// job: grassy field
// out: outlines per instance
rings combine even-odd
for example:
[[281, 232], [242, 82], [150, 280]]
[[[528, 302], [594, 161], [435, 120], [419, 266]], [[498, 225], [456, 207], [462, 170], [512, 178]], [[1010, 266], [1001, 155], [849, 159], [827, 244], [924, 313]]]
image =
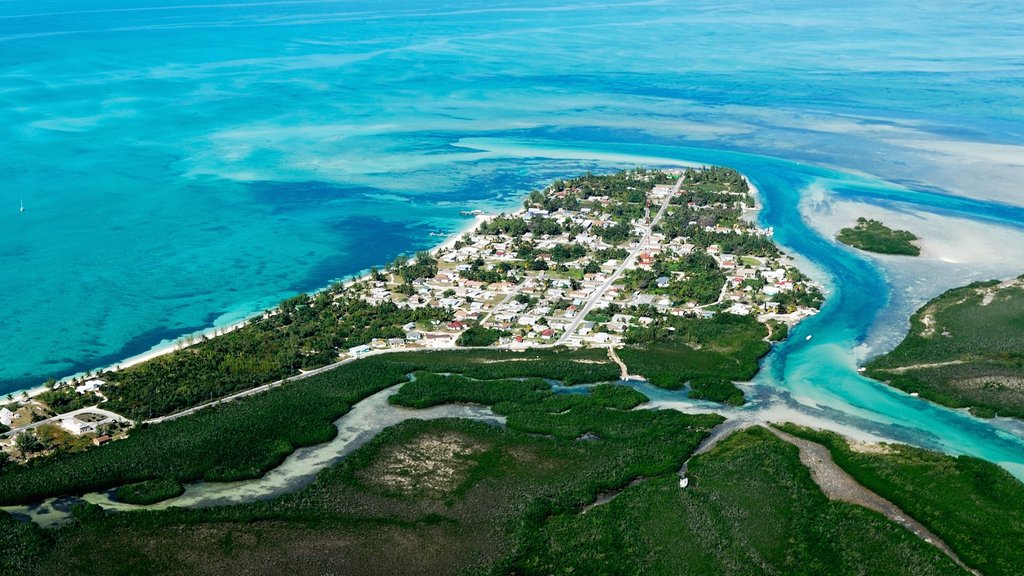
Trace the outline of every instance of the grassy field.
[[1024, 550], [1020, 547], [1024, 539], [1024, 485], [997, 465], [967, 456], [955, 457], [903, 445], [891, 445], [885, 453], [865, 453], [852, 450], [843, 438], [835, 434], [788, 425], [779, 428], [796, 435], [823, 444], [829, 448], [835, 462], [863, 485], [891, 501], [944, 540], [964, 562], [989, 576], [1007, 576], [1024, 574]]
[[915, 256], [920, 255], [920, 248], [912, 243], [917, 237], [909, 231], [890, 229], [879, 221], [862, 218], [858, 218], [857, 224], [851, 228], [844, 228], [837, 234], [837, 240], [848, 245], [867, 251], [885, 254], [891, 254]]
[[951, 407], [969, 407], [978, 415], [1024, 417], [1024, 277], [1011, 283], [985, 282], [951, 290], [929, 302], [912, 316], [910, 332], [894, 350], [867, 363], [867, 375], [902, 389]]

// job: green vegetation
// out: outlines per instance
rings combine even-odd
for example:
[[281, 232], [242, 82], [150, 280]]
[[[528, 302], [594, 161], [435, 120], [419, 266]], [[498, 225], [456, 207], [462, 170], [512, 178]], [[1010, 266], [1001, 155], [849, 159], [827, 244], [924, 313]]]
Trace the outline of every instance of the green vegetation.
[[822, 444], [829, 448], [835, 462], [863, 485], [894, 503], [945, 541], [966, 564], [990, 576], [1015, 575], [1024, 574], [1024, 557], [1019, 544], [1024, 541], [1024, 485], [999, 466], [979, 459], [966, 456], [955, 457], [903, 445], [888, 445], [887, 453], [864, 453], [853, 451], [842, 437], [830, 432], [823, 432], [788, 424], [778, 428], [795, 435]]
[[885, 254], [907, 255], [916, 256], [920, 254], [920, 248], [911, 242], [918, 239], [914, 234], [908, 231], [890, 229], [878, 221], [859, 217], [854, 228], [843, 228], [837, 236], [837, 240], [848, 245], [867, 251]]
[[8, 467], [0, 476], [0, 504], [29, 503], [53, 496], [103, 490], [123, 485], [161, 478], [186, 483], [202, 480], [226, 481], [257, 477], [277, 465], [296, 448], [328, 441], [337, 433], [332, 422], [346, 412], [351, 404], [374, 392], [405, 380], [406, 371], [372, 357], [244, 400], [204, 410], [188, 417], [136, 430], [126, 439], [81, 453], [60, 454], [44, 459], [34, 459], [24, 466]]
[[388, 355], [388, 363], [401, 368], [407, 373], [421, 370], [439, 373], [457, 373], [467, 377], [482, 380], [493, 380], [535, 377], [558, 380], [567, 385], [618, 380], [619, 368], [608, 359], [606, 351], [601, 349], [589, 349], [571, 350], [564, 348], [530, 349], [522, 351], [494, 350], [465, 350], [414, 352]]
[[184, 486], [178, 481], [171, 479], [158, 479], [126, 485], [116, 489], [116, 499], [124, 503], [140, 505], [148, 505], [179, 496], [185, 492]]
[[300, 369], [309, 369], [326, 365], [338, 359], [339, 351], [380, 338], [403, 337], [401, 326], [409, 322], [450, 321], [451, 311], [428, 307], [412, 309], [399, 307], [389, 302], [373, 306], [358, 297], [341, 295], [339, 286], [311, 296], [301, 295], [282, 302], [276, 314], [250, 320], [245, 327], [201, 342], [193, 346], [123, 370], [103, 374], [109, 385], [103, 389], [110, 400], [104, 407], [134, 419], [144, 419], [168, 414], [236, 392], [297, 374]]
[[[0, 560], [25, 575], [61, 573], [180, 574], [215, 571], [219, 574], [315, 573], [670, 574], [748, 574], [755, 573], [944, 575], [961, 573], [941, 552], [879, 515], [853, 505], [829, 501], [815, 486], [793, 448], [759, 427], [736, 433], [689, 463], [690, 487], [680, 490], [676, 471], [721, 418], [713, 415], [686, 415], [670, 410], [628, 410], [645, 399], [634, 390], [616, 385], [595, 386], [588, 394], [554, 394], [539, 381], [504, 380], [474, 381], [464, 377], [420, 372], [399, 391], [423, 405], [452, 401], [493, 402], [493, 410], [508, 415], [505, 428], [462, 420], [408, 421], [390, 428], [338, 464], [322, 471], [314, 485], [272, 500], [200, 510], [176, 509], [107, 515], [91, 504], [77, 508], [71, 525], [49, 532], [0, 517], [2, 543], [13, 552]], [[430, 354], [409, 354], [406, 363], [429, 363]], [[504, 372], [501, 362], [485, 365]]]
[[689, 188], [703, 189], [724, 187], [726, 191], [746, 194], [749, 190], [749, 185], [740, 173], [735, 169], [717, 166], [706, 166], [699, 168], [687, 168], [684, 172], [684, 180]]
[[425, 372], [417, 372], [413, 381], [403, 386], [398, 393], [389, 398], [389, 403], [414, 408], [425, 408], [431, 406], [459, 402], [485, 404], [489, 405], [504, 401], [513, 401], [517, 399], [531, 396], [535, 391], [550, 390], [550, 384], [542, 379], [484, 381], [471, 379], [458, 375], [441, 375]]
[[470, 347], [478, 347], [489, 346], [499, 341], [501, 337], [506, 336], [507, 332], [501, 330], [474, 325], [462, 332], [456, 341], [457, 346]]
[[612, 215], [616, 221], [633, 218], [642, 213], [646, 195], [656, 184], [674, 184], [677, 177], [658, 170], [648, 170], [640, 167], [606, 175], [597, 175], [590, 173], [568, 180], [556, 180], [548, 189], [548, 194], [538, 191], [530, 194], [524, 203], [525, 207], [536, 207], [551, 211], [563, 208], [575, 210], [582, 205], [588, 206], [596, 210], [606, 210], [601, 205], [588, 200], [594, 197], [607, 197], [612, 201], [609, 206], [623, 208], [631, 205], [638, 210], [631, 214], [621, 213]]
[[774, 320], [769, 320], [767, 326], [770, 332], [769, 339], [772, 342], [780, 342], [784, 340], [788, 337], [789, 328], [787, 324]]
[[57, 414], [73, 411], [78, 409], [97, 405], [102, 399], [94, 393], [90, 392], [83, 394], [77, 393], [72, 386], [65, 385], [59, 388], [48, 390], [38, 395], [35, 399], [46, 404], [50, 411]]
[[892, 351], [867, 363], [867, 375], [903, 390], [951, 407], [969, 407], [979, 416], [1008, 416], [1024, 418], [1024, 276], [1002, 285], [995, 281], [978, 283], [950, 290], [926, 304], [911, 317], [911, 328], [904, 340]]
[[8, 466], [0, 475], [0, 504], [30, 503], [51, 496], [91, 492], [154, 479], [171, 479], [184, 484], [200, 480], [226, 481], [257, 477], [274, 467], [298, 447], [326, 442], [337, 434], [332, 422], [349, 410], [350, 405], [379, 390], [407, 380], [406, 375], [419, 370], [441, 373], [458, 373], [478, 379], [557, 378], [568, 384], [616, 380], [619, 372], [603, 350], [540, 349], [520, 353], [497, 350], [400, 353], [367, 358], [312, 377], [290, 383], [245, 400], [204, 410], [190, 416], [135, 430], [127, 439], [80, 453], [59, 453], [49, 458], [34, 459], [26, 466]]
[[33, 523], [18, 521], [5, 512], [0, 511], [0, 564], [0, 574], [10, 575], [21, 574], [27, 574], [36, 567], [36, 562], [47, 553], [51, 545], [51, 540], [48, 534]]
[[670, 316], [658, 318], [647, 327], [630, 328], [626, 340], [630, 345], [619, 351], [619, 356], [628, 367], [630, 373], [642, 375], [654, 385], [671, 389], [682, 388], [687, 382], [696, 378], [707, 377], [730, 381], [748, 381], [757, 373], [758, 361], [771, 349], [765, 339], [768, 330], [753, 317], [720, 313], [709, 319]]
[[[174, 509], [106, 516], [85, 511], [72, 525], [52, 533], [53, 542], [39, 551], [27, 574], [59, 572], [129, 574], [210, 572], [225, 574], [280, 573], [483, 573], [518, 546], [518, 537], [549, 515], [583, 507], [602, 492], [625, 486], [635, 478], [672, 474], [720, 419], [716, 416], [690, 416], [671, 411], [627, 411], [604, 406], [608, 400], [618, 405], [623, 397], [608, 387], [599, 395], [557, 395], [569, 399], [570, 406], [540, 401], [550, 397], [542, 391], [505, 404], [510, 413], [507, 429], [462, 420], [410, 421], [388, 429], [341, 463], [322, 472], [316, 482], [304, 490], [272, 500], [203, 510]], [[22, 540], [33, 544], [40, 536], [27, 534]]]
[[545, 517], [535, 513], [536, 522], [523, 522], [518, 533], [522, 541], [514, 556], [501, 565], [500, 573], [537, 574], [815, 574], [826, 575], [857, 574], [961, 574], [958, 568], [936, 549], [881, 516], [854, 505], [826, 500], [801, 464], [796, 449], [760, 427], [733, 434], [710, 452], [694, 458], [689, 465], [690, 486], [682, 491], [674, 474], [655, 476], [622, 492], [616, 499], [581, 514], [573, 508]]
[[742, 391], [731, 381], [723, 378], [709, 377], [698, 377], [690, 381], [690, 398], [707, 400], [737, 406], [742, 405], [746, 403], [746, 399]]
[[[680, 258], [668, 260], [659, 254], [650, 269], [632, 269], [623, 274], [623, 283], [628, 290], [643, 290], [651, 293], [668, 295], [674, 303], [679, 304], [690, 302], [701, 304], [709, 304], [718, 300], [726, 277], [712, 256], [702, 251], [695, 251]], [[667, 288], [656, 288], [652, 285], [658, 277], [673, 277]], [[680, 272], [685, 275], [683, 279], [676, 278], [674, 272]]]

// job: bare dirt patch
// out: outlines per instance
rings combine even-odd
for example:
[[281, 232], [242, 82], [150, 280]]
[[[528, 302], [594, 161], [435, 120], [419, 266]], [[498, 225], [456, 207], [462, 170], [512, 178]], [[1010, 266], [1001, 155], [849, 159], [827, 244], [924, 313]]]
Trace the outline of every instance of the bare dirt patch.
[[872, 454], [890, 454], [895, 452], [890, 446], [880, 443], [866, 442], [851, 440], [847, 440], [850, 447], [854, 452]]
[[405, 445], [390, 447], [379, 455], [372, 464], [361, 472], [362, 479], [372, 484], [376, 484], [401, 493], [445, 495], [454, 491], [466, 477], [473, 464], [472, 456], [482, 453], [486, 448], [484, 444], [455, 433], [421, 435]]

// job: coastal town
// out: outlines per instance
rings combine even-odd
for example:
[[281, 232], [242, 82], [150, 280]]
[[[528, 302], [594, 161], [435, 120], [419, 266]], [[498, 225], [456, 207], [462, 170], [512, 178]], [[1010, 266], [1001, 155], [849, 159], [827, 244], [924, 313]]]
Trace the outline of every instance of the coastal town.
[[350, 349], [352, 355], [393, 347], [434, 347], [455, 344], [462, 332], [475, 328], [487, 333], [484, 343], [518, 347], [566, 345], [572, 347], [615, 346], [627, 343], [630, 329], [648, 327], [667, 315], [710, 318], [719, 312], [754, 317], [779, 331], [816, 312], [821, 303], [821, 287], [801, 274], [791, 259], [779, 251], [771, 240], [772, 230], [759, 228], [753, 222], [758, 207], [745, 181], [696, 183], [690, 190], [685, 176], [699, 171], [633, 171], [601, 179], [600, 190], [590, 186], [588, 177], [556, 184], [528, 198], [522, 211], [486, 219], [433, 257], [421, 254], [421, 264], [437, 267], [434, 276], [407, 281], [391, 270], [377, 271], [351, 287], [369, 303], [393, 302], [399, 306], [451, 308], [452, 322], [431, 326], [407, 325], [404, 338], [378, 339]]
[[[319, 355], [320, 365], [300, 371], [299, 377], [367, 356], [396, 351], [462, 347], [527, 348], [619, 348], [674, 329], [672, 318], [712, 318], [721, 314], [751, 317], [766, 325], [770, 342], [784, 339], [789, 327], [817, 311], [822, 301], [821, 287], [803, 275], [772, 240], [772, 230], [756, 226], [757, 193], [739, 173], [725, 168], [650, 170], [639, 168], [605, 176], [585, 175], [530, 192], [520, 211], [494, 216], [475, 214], [474, 227], [431, 252], [400, 259], [355, 280], [324, 291], [308, 307], [330, 303], [340, 317], [355, 299], [370, 307], [422, 312], [418, 319], [387, 328], [388, 337], [370, 337]], [[50, 381], [42, 393], [9, 399], [0, 410], [2, 448], [9, 458], [25, 459], [59, 446], [81, 449], [121, 438], [130, 428], [133, 420], [104, 407], [106, 381], [125, 372], [110, 370], [62, 382]], [[261, 318], [294, 313], [287, 301]], [[229, 397], [252, 395], [272, 385], [265, 383]]]

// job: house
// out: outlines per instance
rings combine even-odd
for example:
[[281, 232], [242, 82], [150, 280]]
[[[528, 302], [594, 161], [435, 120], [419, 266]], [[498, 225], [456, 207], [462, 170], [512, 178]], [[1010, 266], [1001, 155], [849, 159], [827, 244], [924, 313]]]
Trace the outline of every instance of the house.
[[388, 346], [391, 348], [398, 348], [405, 347], [405, 340], [401, 338], [389, 338], [387, 341]]
[[463, 330], [467, 327], [463, 322], [455, 320], [449, 323], [447, 327], [452, 330]]
[[96, 430], [96, 425], [95, 423], [82, 420], [77, 417], [63, 418], [59, 422], [60, 427], [75, 435], [80, 436], [84, 434], [91, 433]]
[[547, 329], [546, 329], [541, 332], [541, 336], [546, 339], [549, 339], [553, 337], [555, 333], [553, 329], [549, 328]]
[[102, 435], [93, 439], [92, 441], [95, 446], [101, 446], [110, 442], [113, 439], [108, 435]]
[[348, 352], [350, 355], [357, 356], [367, 353], [371, 351], [371, 346], [364, 344], [348, 348]]
[[670, 280], [667, 276], [662, 276], [656, 279], [656, 284], [657, 288], [666, 288], [669, 286]]
[[405, 340], [410, 341], [417, 341], [421, 340], [423, 336], [420, 332], [416, 331], [406, 331], [405, 334]]
[[12, 422], [15, 417], [15, 413], [6, 408], [0, 408], [0, 424], [6, 426], [10, 426]]
[[83, 384], [75, 388], [76, 393], [83, 394], [91, 392], [96, 392], [101, 386], [105, 384], [105, 381], [98, 379], [90, 379]]
[[750, 315], [751, 309], [749, 305], [737, 302], [730, 307], [727, 311], [729, 313], [739, 315]]

